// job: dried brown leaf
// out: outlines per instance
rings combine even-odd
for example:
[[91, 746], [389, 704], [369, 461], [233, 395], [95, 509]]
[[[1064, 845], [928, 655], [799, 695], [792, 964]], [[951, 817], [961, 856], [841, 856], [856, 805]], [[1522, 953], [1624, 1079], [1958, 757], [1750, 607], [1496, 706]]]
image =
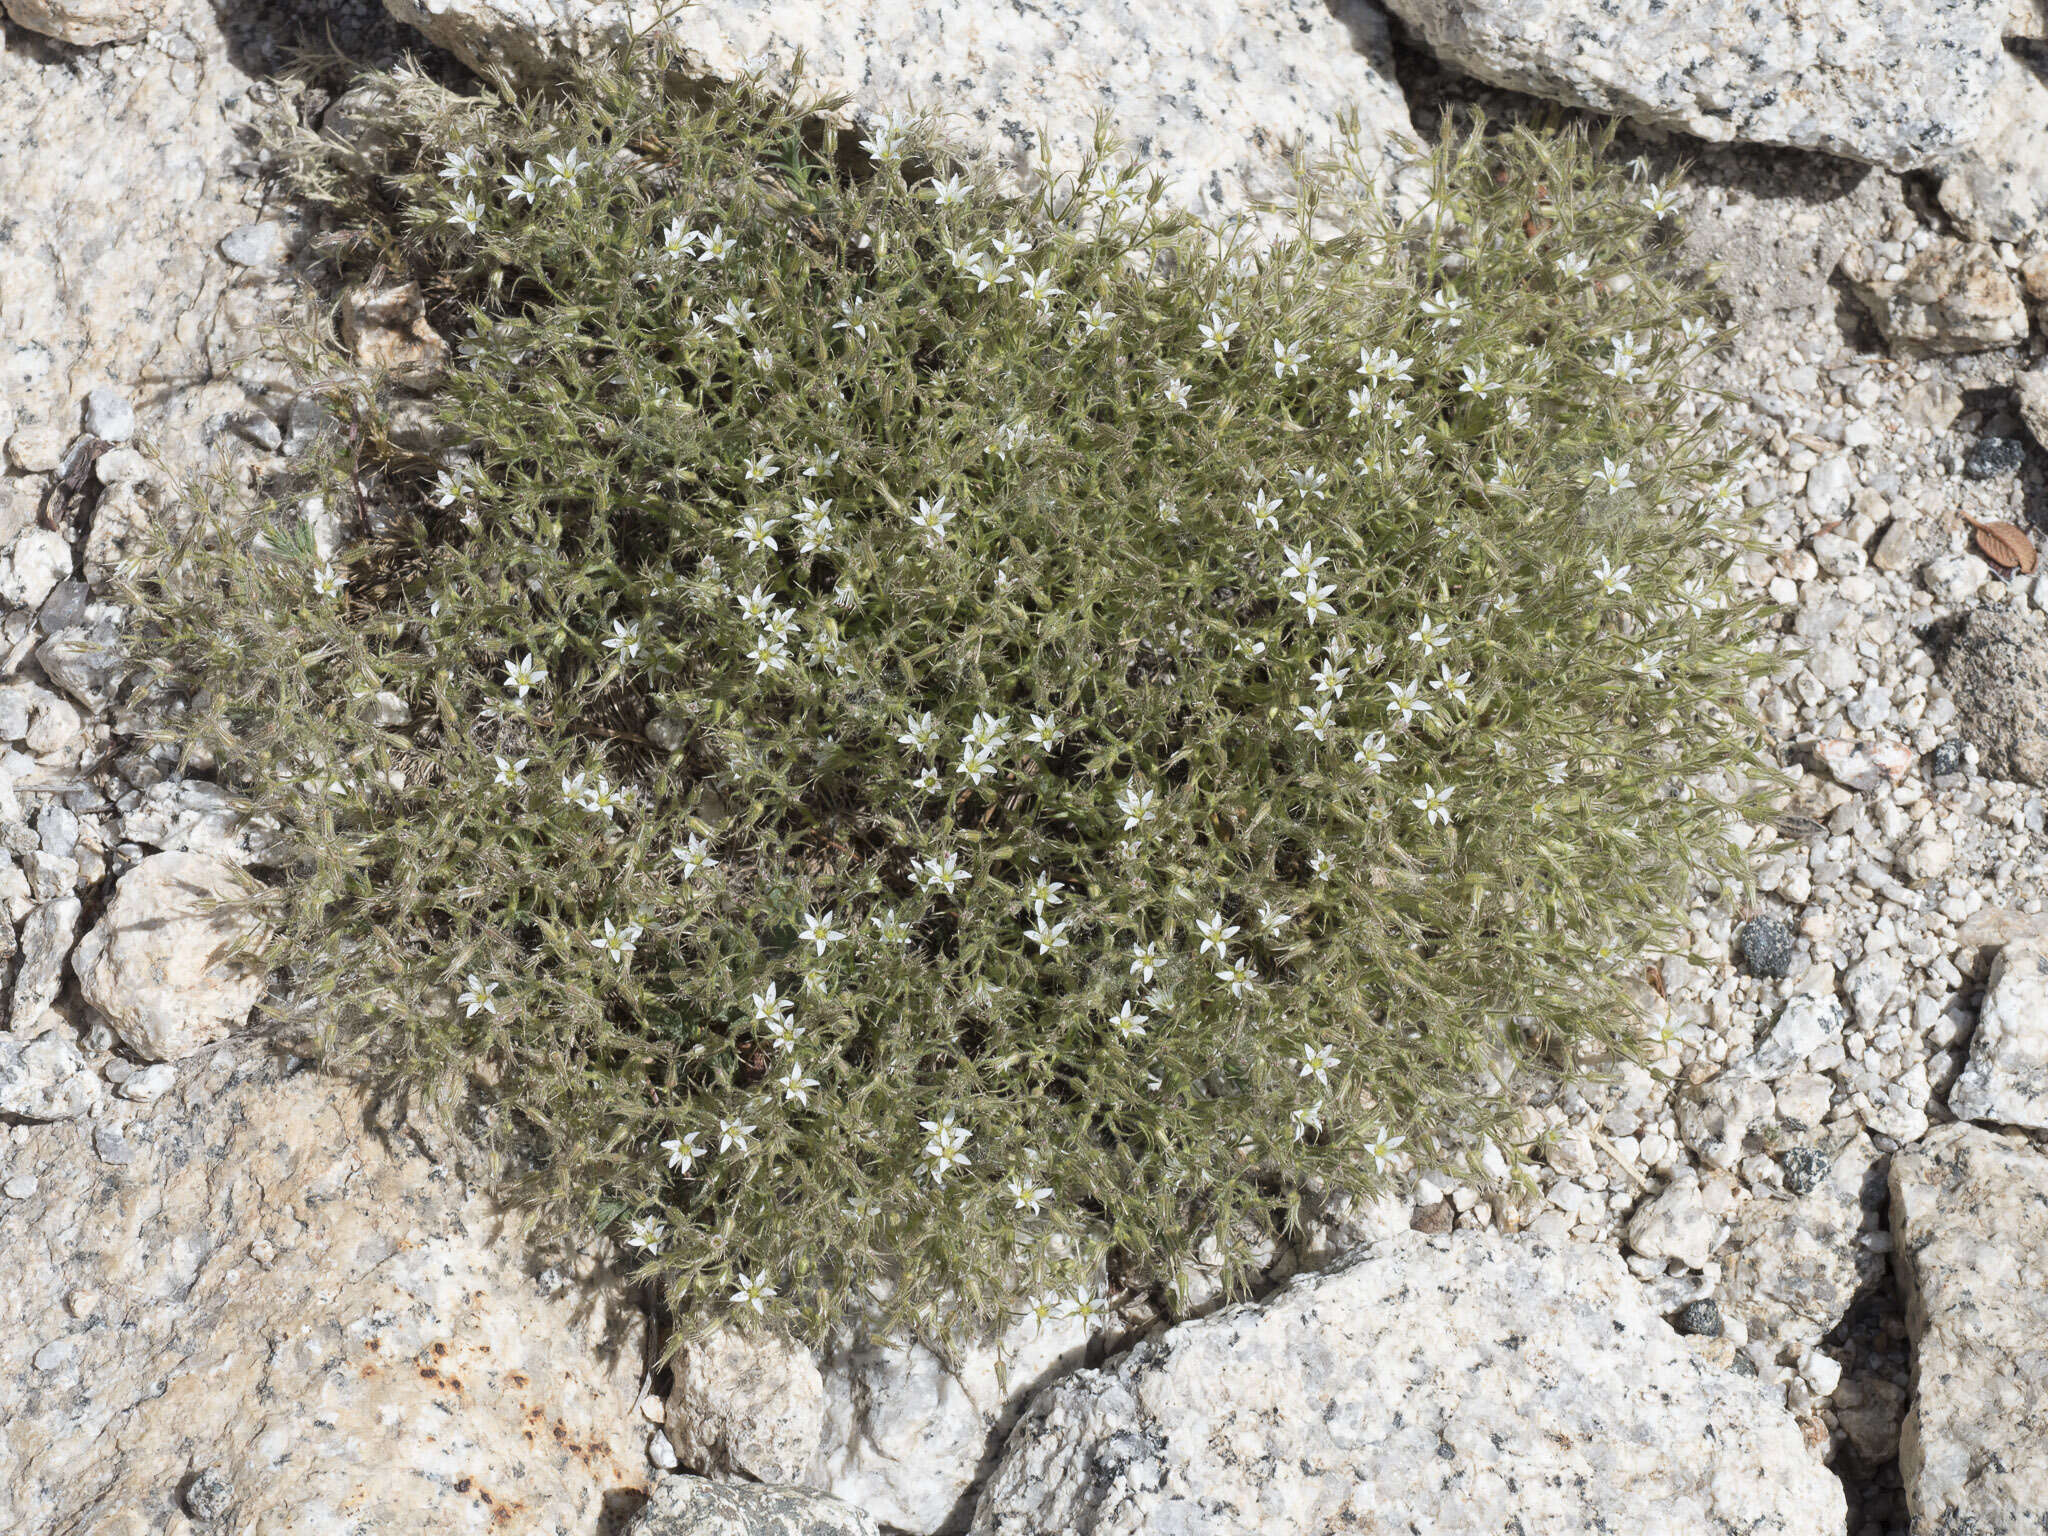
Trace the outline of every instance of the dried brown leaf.
[[1964, 515], [1974, 530], [1974, 542], [1980, 554], [2004, 573], [2016, 570], [2023, 575], [2033, 575], [2038, 565], [2038, 553], [2026, 532], [2015, 525], [2004, 522], [1986, 522]]

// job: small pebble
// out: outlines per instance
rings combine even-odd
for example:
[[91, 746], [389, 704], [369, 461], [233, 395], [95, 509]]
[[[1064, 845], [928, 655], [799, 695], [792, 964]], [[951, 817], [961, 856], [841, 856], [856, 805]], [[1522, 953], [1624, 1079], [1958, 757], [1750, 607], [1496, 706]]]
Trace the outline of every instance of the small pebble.
[[1744, 962], [1753, 976], [1781, 979], [1788, 974], [1793, 952], [1793, 934], [1785, 923], [1773, 915], [1765, 914], [1752, 919], [1742, 927], [1740, 945]]
[[647, 1445], [648, 1459], [654, 1466], [663, 1471], [674, 1471], [679, 1465], [679, 1458], [664, 1431], [657, 1430], [649, 1438]]
[[1723, 1323], [1717, 1303], [1712, 1297], [1702, 1297], [1687, 1304], [1674, 1315], [1673, 1324], [1678, 1333], [1706, 1337], [1720, 1337], [1723, 1331]]
[[231, 1485], [219, 1471], [210, 1468], [199, 1471], [191, 1478], [183, 1491], [182, 1502], [187, 1514], [197, 1521], [210, 1522], [218, 1520], [228, 1513], [233, 1497]]
[[650, 1422], [658, 1425], [665, 1421], [666, 1410], [664, 1400], [658, 1395], [650, 1394], [643, 1397], [639, 1404], [639, 1410], [643, 1418]]
[[170, 1063], [157, 1063], [133, 1073], [118, 1087], [119, 1096], [134, 1102], [150, 1103], [166, 1094], [176, 1083], [176, 1068]]
[[96, 1153], [103, 1162], [113, 1166], [129, 1166], [133, 1164], [136, 1156], [135, 1150], [118, 1129], [104, 1125], [94, 1127], [93, 1140]]
[[125, 397], [111, 389], [102, 387], [88, 392], [84, 412], [84, 429], [92, 435], [108, 442], [126, 442], [135, 435], [136, 423], [132, 407]]
[[1781, 1152], [1778, 1159], [1786, 1189], [1794, 1195], [1803, 1195], [1818, 1187], [1826, 1178], [1830, 1170], [1830, 1160], [1818, 1150], [1808, 1147], [1792, 1147]]
[[54, 1340], [40, 1348], [33, 1357], [32, 1363], [38, 1371], [49, 1372], [60, 1370], [74, 1358], [77, 1347], [74, 1339], [68, 1336]]
[[17, 1200], [26, 1199], [34, 1195], [39, 1187], [39, 1181], [36, 1176], [25, 1174], [10, 1177], [0, 1189], [8, 1198]]
[[1930, 768], [1933, 775], [1938, 778], [1962, 772], [1964, 765], [1964, 745], [1960, 740], [1948, 739], [1938, 744], [1931, 755]]
[[244, 226], [231, 232], [220, 241], [218, 248], [224, 258], [235, 265], [250, 268], [275, 265], [283, 259], [287, 249], [283, 225], [275, 221], [263, 221]]
[[1977, 440], [1965, 457], [1963, 471], [1964, 477], [1977, 482], [2012, 474], [2021, 468], [2025, 458], [2024, 444], [2016, 438], [1986, 437]]

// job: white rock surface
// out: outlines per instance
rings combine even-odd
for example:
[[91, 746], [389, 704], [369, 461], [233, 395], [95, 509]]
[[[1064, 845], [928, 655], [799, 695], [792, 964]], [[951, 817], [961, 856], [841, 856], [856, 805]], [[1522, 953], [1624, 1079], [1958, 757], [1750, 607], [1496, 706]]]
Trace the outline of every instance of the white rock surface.
[[1845, 1316], [1858, 1293], [1881, 1280], [1885, 1261], [1858, 1238], [1877, 1226], [1881, 1197], [1882, 1163], [1867, 1135], [1861, 1133], [1830, 1144], [1828, 1176], [1802, 1196], [1753, 1198], [1736, 1213], [1722, 1256], [1723, 1273], [1718, 1296], [1723, 1313], [1745, 1321], [1751, 1337], [1782, 1341], [1802, 1349], [1812, 1347]]
[[102, 1087], [65, 1029], [49, 1029], [30, 1038], [25, 1031], [0, 1035], [0, 1113], [30, 1121], [72, 1120], [92, 1109], [103, 1099]]
[[1697, 1177], [1687, 1165], [1655, 1198], [1642, 1204], [1631, 1218], [1627, 1230], [1628, 1245], [1636, 1254], [1653, 1259], [1676, 1259], [1694, 1271], [1705, 1267], [1726, 1231], [1723, 1222], [1706, 1208]]
[[176, 1059], [208, 1045], [240, 1026], [264, 991], [264, 976], [228, 954], [229, 945], [259, 943], [265, 931], [259, 917], [212, 904], [249, 898], [252, 883], [231, 864], [206, 854], [162, 853], [146, 858], [121, 877], [99, 922], [81, 939], [71, 960], [85, 1000], [100, 1012], [131, 1049], [149, 1059]]
[[818, 1451], [824, 1411], [824, 1385], [812, 1352], [771, 1335], [749, 1335], [727, 1326], [684, 1346], [671, 1363], [673, 1377], [664, 1423], [681, 1464], [692, 1471], [720, 1478], [741, 1477], [764, 1483], [801, 1483]]
[[1902, 170], [1933, 164], [1977, 140], [2004, 67], [2000, 32], [2009, 0], [1624, 0], [1593, 7], [1576, 0], [1387, 0], [1443, 59], [1493, 83], [1685, 131], [1712, 142], [1738, 141], [1814, 148]]
[[[114, 1167], [97, 1160], [87, 1124], [40, 1127], [33, 1142], [0, 1145], [6, 1173], [29, 1184], [0, 1227], [0, 1531], [145, 1536], [225, 1531], [307, 1536], [367, 1532], [580, 1534], [602, 1530], [607, 1504], [648, 1486], [634, 1404], [643, 1360], [639, 1313], [616, 1282], [588, 1260], [528, 1254], [521, 1226], [477, 1194], [459, 1146], [419, 1123], [398, 1131], [350, 1087], [314, 1073], [241, 1072], [223, 1052], [191, 1069], [181, 1092], [130, 1110], [124, 1133], [134, 1161]], [[224, 1518], [195, 1528], [180, 1510], [180, 1484], [204, 1468], [226, 1489]]]
[[1968, 238], [1979, 241], [2025, 241], [2048, 232], [2048, 86], [2015, 55], [2009, 59], [1992, 97], [1985, 126], [1973, 145], [1958, 158], [1939, 186], [1938, 201]]
[[875, 1523], [861, 1511], [814, 1490], [788, 1486], [713, 1483], [697, 1477], [680, 1476], [658, 1479], [649, 1502], [630, 1528], [627, 1536], [877, 1536]]
[[1992, 245], [1945, 238], [1933, 241], [1909, 261], [1893, 264], [1866, 246], [1851, 247], [1842, 260], [1841, 272], [1894, 350], [1907, 355], [1972, 352], [2008, 346], [2025, 339], [2029, 325], [2022, 292]]
[[1756, 1047], [1747, 1065], [1757, 1076], [1774, 1081], [1793, 1073], [1818, 1047], [1840, 1036], [1844, 1020], [1843, 1008], [1837, 999], [1804, 994], [1788, 999], [1765, 1039]]
[[1011, 178], [1035, 167], [1043, 150], [1057, 170], [1071, 170], [1088, 146], [1098, 108], [1134, 151], [1175, 180], [1177, 202], [1204, 215], [1227, 214], [1289, 187], [1283, 147], [1296, 139], [1333, 148], [1337, 113], [1356, 109], [1370, 156], [1390, 177], [1400, 160], [1394, 141], [1413, 132], [1393, 72], [1385, 19], [1365, 0], [1215, 0], [1196, 7], [1160, 0], [1055, 0], [1043, 5], [991, 6], [979, 0], [833, 0], [806, 6], [743, 0], [679, 9], [650, 0], [385, 0], [389, 10], [468, 62], [538, 70], [553, 56], [648, 26], [659, 10], [676, 11], [670, 30], [691, 73], [731, 79], [759, 60], [785, 71], [797, 48], [805, 53], [807, 86], [815, 93], [850, 93], [859, 114], [937, 106], [969, 147], [986, 149]]
[[160, 22], [169, 8], [167, 0], [6, 0], [5, 9], [9, 17], [21, 26], [74, 45], [90, 46], [139, 38]]
[[964, 1504], [986, 1473], [1007, 1429], [1040, 1379], [1078, 1366], [1089, 1341], [1084, 1323], [1070, 1319], [1041, 1324], [1028, 1320], [1012, 1326], [998, 1342], [963, 1349], [949, 1362], [919, 1343], [842, 1350], [828, 1356], [823, 1367], [826, 1403], [818, 1456], [804, 1481], [863, 1509], [880, 1522], [918, 1532], [957, 1529]]
[[1334, 1270], [1298, 1277], [1271, 1298], [1182, 1325], [1097, 1370], [1076, 1373], [1039, 1395], [1018, 1425], [975, 1511], [974, 1535], [1237, 1536], [1253, 1530], [1319, 1536], [1361, 1531], [1429, 1531], [1434, 1536], [1496, 1536], [1519, 1520], [1524, 1531], [1669, 1530], [1708, 1536], [1825, 1536], [1845, 1529], [1842, 1488], [1806, 1450], [1799, 1428], [1759, 1385], [1703, 1361], [1647, 1306], [1616, 1256], [1587, 1245], [1472, 1235], [1436, 1239], [1414, 1232], [1368, 1249]]
[[2048, 1154], [2015, 1136], [2001, 1136], [1969, 1125], [1944, 1125], [1893, 1158], [1889, 1177], [1896, 1258], [1915, 1355], [1913, 1396], [1900, 1437], [1900, 1470], [1915, 1531], [2014, 1533], [2037, 1527], [2048, 1506], [2048, 1272]]
[[1947, 1094], [1949, 1111], [1959, 1120], [1987, 1121], [2033, 1128], [2048, 1128], [2048, 940], [2031, 936], [2006, 945], [1994, 960], [1966, 1064]]

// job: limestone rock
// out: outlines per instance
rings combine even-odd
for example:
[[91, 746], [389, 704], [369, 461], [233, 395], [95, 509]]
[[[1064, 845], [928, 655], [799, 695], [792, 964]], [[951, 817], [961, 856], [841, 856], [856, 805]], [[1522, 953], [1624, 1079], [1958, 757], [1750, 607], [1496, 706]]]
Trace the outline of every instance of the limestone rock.
[[1046, 153], [1056, 172], [1072, 171], [1089, 147], [1098, 108], [1133, 151], [1173, 178], [1176, 203], [1205, 215], [1230, 214], [1291, 187], [1284, 147], [1300, 138], [1312, 149], [1335, 150], [1337, 114], [1357, 109], [1368, 166], [1390, 179], [1405, 157], [1396, 145], [1413, 131], [1395, 78], [1385, 18], [1366, 0], [1215, 0], [1193, 7], [1166, 0], [1107, 0], [1087, 5], [990, 6], [978, 0], [839, 0], [799, 7], [768, 0], [730, 0], [682, 9], [651, 0], [385, 0], [392, 12], [471, 64], [544, 72], [550, 61], [650, 27], [659, 11], [674, 12], [667, 28], [690, 74], [730, 79], [763, 62], [774, 82], [801, 48], [809, 93], [850, 94], [853, 116], [932, 107], [949, 114], [965, 146], [989, 152], [991, 178], [1015, 187]]
[[76, 45], [88, 46], [138, 39], [160, 23], [169, 7], [165, 0], [6, 0], [5, 8], [10, 18], [27, 29]]
[[1627, 1227], [1628, 1246], [1637, 1254], [1654, 1259], [1677, 1259], [1693, 1270], [1703, 1269], [1725, 1233], [1722, 1221], [1706, 1209], [1698, 1181], [1688, 1165], [1680, 1165], [1683, 1170], [1662, 1192], [1636, 1210]]
[[1340, 1532], [1418, 1530], [1437, 1536], [1496, 1536], [1503, 1531], [1668, 1530], [1711, 1536], [1841, 1533], [1846, 1519], [1842, 1488], [1806, 1449], [1798, 1425], [1757, 1384], [1704, 1362], [1647, 1305], [1617, 1255], [1588, 1245], [1462, 1234], [1453, 1237], [1393, 1236], [1333, 1269], [1297, 1277], [1272, 1297], [1178, 1326], [1099, 1369], [1078, 1372], [1039, 1394], [1013, 1432], [974, 1513], [973, 1535], [1236, 1536], [1252, 1530], [1330, 1536]]
[[1987, 1121], [2039, 1129], [2048, 1127], [2048, 940], [2030, 936], [2006, 945], [1994, 960], [1965, 1065], [1947, 1094], [1949, 1111], [1959, 1120]]
[[1853, 246], [1844, 256], [1840, 271], [1894, 350], [1910, 354], [1975, 352], [2024, 342], [2028, 319], [2021, 291], [1989, 244], [1939, 238], [1905, 265], [1899, 276], [1869, 246]]
[[628, 1536], [876, 1536], [876, 1526], [866, 1514], [830, 1496], [801, 1487], [754, 1484], [722, 1484], [685, 1476], [659, 1479], [648, 1504], [631, 1527]]
[[824, 1408], [823, 1382], [811, 1351], [770, 1336], [750, 1336], [728, 1326], [684, 1346], [672, 1362], [673, 1380], [664, 1424], [683, 1467], [720, 1478], [742, 1477], [765, 1483], [798, 1483], [804, 1478], [819, 1447]]
[[206, 854], [160, 853], [143, 860], [121, 877], [101, 919], [79, 943], [72, 962], [85, 1000], [102, 1014], [131, 1049], [149, 1059], [177, 1059], [210, 1044], [243, 1024], [266, 986], [262, 972], [230, 954], [230, 946], [259, 944], [267, 932], [261, 919], [250, 911], [214, 905], [248, 900], [253, 884], [232, 865]]
[[1680, 130], [1712, 142], [1748, 142], [1818, 149], [1902, 171], [1938, 163], [1977, 140], [2004, 69], [2000, 32], [2009, 0], [1697, 0], [1682, 4], [1634, 0], [1591, 7], [1573, 0], [1387, 0], [1444, 60], [1495, 84]]
[[32, 610], [40, 606], [58, 584], [72, 575], [73, 558], [70, 547], [58, 532], [39, 527], [25, 530], [16, 537], [0, 565], [0, 601], [11, 607]]
[[28, 1040], [25, 1031], [0, 1035], [0, 1113], [33, 1121], [70, 1120], [84, 1114], [101, 1101], [104, 1090], [66, 1031], [52, 1028]]
[[1957, 730], [1978, 747], [1983, 770], [1988, 776], [2048, 785], [2048, 631], [2038, 615], [1979, 607], [1965, 613], [1938, 658], [1955, 702]]
[[945, 1528], [984, 1477], [1030, 1392], [1043, 1380], [1079, 1365], [1089, 1339], [1083, 1323], [1069, 1319], [1042, 1325], [1029, 1319], [1008, 1329], [1001, 1339], [963, 1348], [948, 1360], [921, 1343], [859, 1346], [829, 1353], [823, 1365], [826, 1404], [819, 1454], [806, 1480], [861, 1508], [883, 1523], [922, 1533]]
[[138, 1536], [187, 1531], [179, 1486], [203, 1468], [227, 1491], [227, 1516], [202, 1530], [331, 1536], [344, 1532], [598, 1532], [609, 1503], [634, 1499], [648, 1482], [633, 1408], [642, 1365], [641, 1318], [618, 1285], [589, 1260], [527, 1251], [522, 1224], [477, 1194], [456, 1147], [427, 1125], [396, 1125], [346, 1083], [265, 1063], [244, 1071], [219, 1052], [156, 1104], [123, 1106], [133, 1163], [114, 1167], [95, 1158], [89, 1124], [51, 1126], [11, 1152], [9, 1172], [34, 1182], [0, 1227], [0, 1530]]
[[1938, 200], [1960, 231], [1972, 240], [2023, 242], [2048, 231], [2048, 85], [2016, 57], [2009, 60], [1992, 97], [1985, 128], [1971, 148], [1956, 159], [1939, 187]]
[[202, 780], [175, 780], [157, 784], [142, 793], [139, 803], [121, 820], [121, 837], [160, 851], [208, 854], [238, 865], [262, 864], [274, 854], [274, 834], [279, 830], [273, 820], [251, 821], [246, 803], [221, 786]]
[[2048, 1154], [2019, 1140], [1960, 1124], [1938, 1127], [1893, 1158], [1890, 1179], [1896, 1260], [1915, 1352], [1914, 1391], [1899, 1442], [1900, 1468], [1915, 1531], [2019, 1532], [2037, 1523], [2048, 1502], [2048, 1279], [2041, 1258], [2048, 1250]]
[[40, 903], [22, 924], [19, 939], [19, 959], [8, 1013], [13, 1027], [19, 1030], [33, 1025], [56, 998], [61, 990], [64, 962], [70, 954], [82, 908], [77, 897], [68, 894]]
[[1724, 1170], [1734, 1168], [1743, 1156], [1743, 1142], [1753, 1124], [1773, 1111], [1774, 1099], [1768, 1084], [1745, 1069], [1729, 1069], [1677, 1104], [1677, 1116], [1681, 1137], [1710, 1166]]
[[1846, 1315], [1859, 1292], [1882, 1281], [1884, 1260], [1857, 1240], [1874, 1225], [1882, 1197], [1882, 1161], [1866, 1135], [1859, 1131], [1844, 1144], [1824, 1149], [1829, 1165], [1827, 1175], [1807, 1192], [1792, 1199], [1756, 1198], [1739, 1208], [1721, 1253], [1722, 1273], [1719, 1300], [1724, 1313], [1744, 1319], [1752, 1339], [1765, 1338], [1810, 1349]]
[[1812, 1052], [1828, 1041], [1839, 1038], [1844, 1022], [1843, 1008], [1837, 999], [1804, 994], [1788, 999], [1766, 1038], [1757, 1046], [1747, 1062], [1747, 1069], [1762, 1078], [1773, 1082], [1794, 1072]]

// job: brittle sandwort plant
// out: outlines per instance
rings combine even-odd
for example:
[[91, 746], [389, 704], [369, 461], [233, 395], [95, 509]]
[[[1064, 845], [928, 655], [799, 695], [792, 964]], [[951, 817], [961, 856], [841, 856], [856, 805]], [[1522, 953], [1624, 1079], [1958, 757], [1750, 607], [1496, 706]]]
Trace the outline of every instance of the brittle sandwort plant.
[[417, 281], [456, 356], [428, 397], [438, 449], [368, 380], [331, 384], [332, 429], [289, 497], [205, 508], [138, 587], [163, 681], [191, 698], [179, 731], [282, 828], [284, 921], [271, 953], [285, 996], [324, 1018], [326, 1050], [430, 1088], [487, 1081], [495, 1136], [525, 1138], [518, 1192], [564, 1229], [611, 1234], [691, 1325], [730, 1315], [818, 1335], [858, 1297], [884, 1325], [962, 1326], [1049, 1296], [1090, 1310], [1098, 1277], [1173, 1277], [1210, 1237], [1237, 1267], [1252, 1233], [1299, 1219], [1302, 1190], [1372, 1193], [1400, 1158], [1459, 1164], [1511, 1140], [1518, 1092], [1645, 1047], [1625, 983], [1644, 945], [1672, 935], [1690, 882], [1747, 878], [1727, 826], [1767, 779], [1748, 698], [1765, 614], [1730, 582], [1750, 544], [1719, 432], [1674, 383], [1682, 362], [1722, 333], [1672, 259], [1668, 194], [1610, 166], [1596, 141], [1471, 130], [1433, 154], [1421, 211], [1398, 216], [1368, 193], [1355, 148], [1303, 173], [1278, 239], [1192, 224], [1106, 138], [1081, 170], [1008, 194], [925, 119], [873, 118], [853, 133], [757, 80], [682, 94], [651, 56], [601, 59], [545, 90], [457, 95], [404, 72], [383, 78], [374, 155], [301, 141], [292, 156], [346, 277]]

